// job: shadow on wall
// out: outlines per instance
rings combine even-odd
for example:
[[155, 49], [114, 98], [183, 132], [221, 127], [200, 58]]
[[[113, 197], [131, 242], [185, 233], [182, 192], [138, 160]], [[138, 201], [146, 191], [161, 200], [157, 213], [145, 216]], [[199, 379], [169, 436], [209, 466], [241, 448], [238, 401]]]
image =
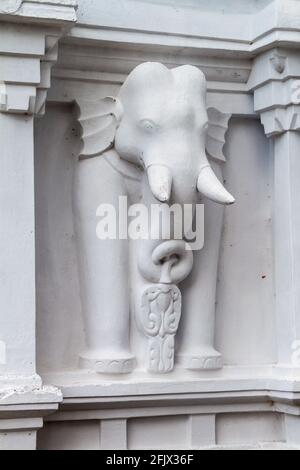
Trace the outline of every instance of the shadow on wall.
[[225, 364], [267, 364], [277, 361], [274, 342], [275, 334], [274, 293], [272, 239], [272, 203], [273, 160], [270, 150], [270, 142], [265, 136], [260, 122], [255, 120], [232, 119], [227, 136], [225, 152], [227, 159], [224, 171], [224, 178], [228, 187], [236, 197], [236, 205], [225, 212], [223, 239], [221, 250], [217, 296], [217, 313], [216, 338], [217, 348], [222, 352]]
[[50, 370], [58, 370], [76, 367], [78, 360], [78, 349], [82, 349], [84, 340], [79, 291], [79, 285], [76, 264], [76, 255], [72, 211], [72, 189], [73, 172], [80, 145], [78, 130], [74, 120], [72, 107], [66, 106], [53, 106], [49, 105], [45, 118], [36, 121], [35, 162], [36, 200], [36, 256], [37, 278], [37, 354], [39, 371]]

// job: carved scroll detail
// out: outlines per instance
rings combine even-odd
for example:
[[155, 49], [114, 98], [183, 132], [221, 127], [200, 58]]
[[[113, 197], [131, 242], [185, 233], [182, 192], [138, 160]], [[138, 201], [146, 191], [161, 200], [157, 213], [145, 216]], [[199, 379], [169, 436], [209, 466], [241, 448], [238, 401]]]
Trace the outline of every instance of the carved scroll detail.
[[172, 371], [174, 366], [174, 357], [175, 335], [178, 328], [181, 315], [181, 294], [178, 288], [174, 285], [157, 284], [149, 288], [143, 293], [140, 319], [140, 326], [144, 334], [149, 338], [148, 347], [148, 370], [157, 373], [166, 373]]

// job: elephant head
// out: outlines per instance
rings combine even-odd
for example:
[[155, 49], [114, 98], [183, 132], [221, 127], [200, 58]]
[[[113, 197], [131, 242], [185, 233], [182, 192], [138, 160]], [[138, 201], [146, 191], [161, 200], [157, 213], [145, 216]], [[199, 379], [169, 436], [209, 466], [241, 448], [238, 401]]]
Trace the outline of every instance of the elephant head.
[[160, 63], [144, 63], [133, 70], [123, 85], [117, 98], [109, 97], [88, 106], [80, 105], [81, 113], [80, 120], [83, 130], [84, 147], [80, 158], [100, 155], [114, 147], [120, 158], [145, 170], [148, 176], [149, 187], [155, 199], [161, 202], [168, 202], [172, 199], [180, 203], [195, 203], [197, 191], [209, 199], [222, 204], [232, 204], [234, 199], [223, 186], [212, 170], [206, 155], [211, 124], [206, 107], [206, 82], [204, 74], [197, 68], [192, 66], [182, 66], [170, 70]]

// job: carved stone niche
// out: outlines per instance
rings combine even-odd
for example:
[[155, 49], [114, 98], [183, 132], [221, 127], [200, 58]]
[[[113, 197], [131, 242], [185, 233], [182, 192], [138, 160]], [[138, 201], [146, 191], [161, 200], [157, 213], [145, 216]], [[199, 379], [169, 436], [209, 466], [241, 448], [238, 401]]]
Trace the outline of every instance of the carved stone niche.
[[[178, 362], [188, 369], [213, 369], [222, 367], [222, 357], [214, 348], [214, 310], [219, 244], [221, 235], [223, 210], [219, 205], [233, 204], [234, 199], [221, 184], [221, 162], [225, 160], [222, 152], [229, 118], [215, 109], [206, 109], [206, 81], [204, 75], [198, 68], [186, 65], [170, 70], [160, 63], [144, 63], [132, 71], [116, 98], [110, 97], [93, 102], [79, 102], [83, 147], [79, 160], [74, 185], [74, 215], [77, 235], [82, 305], [85, 317], [87, 350], [80, 355], [81, 365], [101, 373], [130, 373], [137, 365], [129, 342], [130, 314], [129, 243], [126, 236], [127, 218], [120, 210], [120, 196], [129, 198], [130, 204], [140, 202], [149, 213], [155, 204], [161, 210], [176, 204], [182, 209], [190, 203], [193, 215], [197, 203], [211, 201], [209, 208], [213, 234], [207, 241], [206, 252], [212, 261], [203, 260], [203, 266], [196, 267], [202, 245], [193, 254], [193, 246], [186, 240], [187, 231], [182, 218], [160, 221], [169, 224], [170, 234], [166, 237], [150, 216], [147, 233], [138, 242], [136, 258], [137, 270], [144, 283], [139, 293], [138, 308], [136, 312], [136, 325], [145, 337], [146, 367], [150, 373], [167, 373], [173, 370], [176, 359], [174, 353], [175, 337], [181, 317], [187, 314], [188, 330], [192, 331], [187, 350], [179, 353]], [[209, 296], [201, 294], [201, 285], [195, 283], [193, 295], [205, 298], [198, 305], [192, 305], [192, 315], [182, 310], [182, 295], [177, 285], [190, 274], [194, 264], [195, 271], [207, 269], [207, 279], [203, 288], [213, 294]], [[118, 220], [118, 235], [114, 238], [100, 239], [96, 237], [97, 215], [103, 214], [99, 207], [113, 208]], [[153, 232], [161, 236], [153, 237]]]

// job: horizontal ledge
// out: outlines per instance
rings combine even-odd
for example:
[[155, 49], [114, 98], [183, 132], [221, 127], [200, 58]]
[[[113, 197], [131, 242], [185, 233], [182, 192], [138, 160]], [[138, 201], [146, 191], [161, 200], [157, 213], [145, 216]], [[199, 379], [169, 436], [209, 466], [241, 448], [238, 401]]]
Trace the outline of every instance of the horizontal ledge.
[[51, 408], [53, 404], [61, 403], [62, 398], [61, 390], [53, 386], [43, 386], [36, 381], [27, 381], [23, 378], [6, 381], [0, 378], [0, 415], [2, 410], [8, 410], [8, 407], [12, 406], [13, 408], [18, 407], [18, 409], [25, 409], [33, 407], [42, 407], [50, 405]]
[[93, 83], [103, 83], [122, 84], [126, 80], [127, 74], [116, 73], [112, 73], [89, 71], [85, 71], [73, 69], [66, 69], [55, 67], [52, 72], [52, 77], [70, 81], [90, 82]]
[[241, 52], [242, 55], [250, 52], [250, 41], [227, 38], [215, 38], [171, 33], [157, 32], [141, 30], [114, 28], [94, 27], [77, 24], [69, 32], [64, 40], [66, 43], [89, 44], [105, 44], [109, 45], [122, 44], [129, 47], [133, 45], [138, 46], [147, 46], [154, 49], [167, 47], [170, 48], [183, 48], [186, 50], [192, 49], [209, 51], [214, 50], [227, 51], [232, 58], [232, 52]]
[[[73, 75], [73, 78], [69, 78], [65, 75], [64, 71], [61, 73], [56, 70], [53, 74], [52, 79], [52, 86], [48, 93], [47, 99], [47, 103], [52, 104], [70, 104], [79, 99], [86, 100], [90, 100], [97, 96], [98, 88], [102, 84], [121, 85], [126, 77], [120, 74], [97, 74], [97, 80], [94, 75], [94, 80], [82, 80], [82, 76], [80, 72]], [[231, 87], [231, 84], [219, 82], [208, 82], [207, 106], [216, 108], [220, 111], [240, 117], [244, 117], [258, 119], [259, 115], [254, 110], [253, 94], [244, 91], [244, 87], [236, 86]], [[88, 87], [83, 87], [81, 83], [88, 83]]]
[[111, 403], [110, 407], [105, 407], [101, 404], [93, 406], [83, 400], [80, 402], [70, 404], [68, 400], [63, 403], [58, 411], [52, 415], [46, 416], [46, 421], [70, 421], [87, 420], [120, 419], [126, 419], [159, 416], [198, 415], [228, 413], [247, 413], [254, 412], [265, 413], [275, 411], [273, 406], [269, 401], [246, 402], [242, 403], [236, 402], [232, 399], [231, 403], [223, 404], [192, 404], [188, 401], [184, 403], [178, 403], [173, 400], [164, 403], [150, 402], [133, 402], [129, 404], [123, 403], [121, 407]]
[[[52, 72], [52, 77], [73, 82], [74, 81], [97, 83], [101, 83], [122, 84], [127, 78], [127, 73], [119, 73], [99, 72], [86, 70], [70, 69], [55, 67]], [[246, 84], [237, 82], [209, 80], [207, 84], [207, 90], [210, 91], [222, 92], [239, 93], [250, 94]]]
[[226, 399], [231, 397], [233, 393], [236, 399], [240, 395], [249, 399], [248, 393], [266, 397], [273, 400], [292, 402], [300, 401], [300, 380], [293, 376], [292, 370], [286, 369], [271, 367], [243, 368], [225, 367], [219, 374], [213, 371], [208, 371], [200, 373], [177, 370], [167, 376], [150, 376], [136, 372], [123, 378], [104, 376], [87, 371], [77, 371], [61, 373], [50, 373], [44, 375], [44, 381], [60, 388], [65, 400], [89, 399], [103, 403], [108, 402], [118, 402], [136, 400], [139, 396], [142, 400], [147, 397], [153, 400], [160, 400], [170, 396], [175, 400], [182, 397], [203, 400]]
[[30, 431], [41, 429], [43, 426], [43, 421], [42, 417], [22, 417], [18, 418], [0, 418], [0, 433], [5, 431], [10, 432], [15, 431], [19, 432], [23, 430]]
[[0, 21], [19, 23], [34, 23], [50, 25], [57, 25], [59, 26], [69, 24], [71, 25], [75, 23], [77, 19], [76, 12], [76, 4], [73, 0], [69, 1], [58, 1], [48, 0], [45, 2], [38, 0], [23, 0], [23, 2], [19, 9], [11, 13], [0, 12]]
[[248, 81], [252, 67], [252, 61], [233, 57], [225, 57], [217, 58], [199, 54], [197, 49], [193, 50], [186, 48], [172, 48], [157, 46], [128, 46], [117, 43], [111, 47], [107, 43], [103, 48], [100, 44], [96, 47], [88, 45], [78, 45], [70, 44], [64, 40], [60, 44], [60, 48], [59, 61], [54, 71], [59, 69], [59, 73], [71, 74], [74, 69], [76, 74], [81, 73], [81, 77], [85, 80], [91, 78], [97, 80], [97, 74], [109, 73], [125, 75], [129, 74], [136, 66], [144, 62], [160, 62], [170, 68], [181, 66], [187, 63], [200, 68], [205, 74], [208, 81], [217, 81], [232, 83], [236, 85], [245, 85]]
[[8, 419], [13, 418], [16, 416], [24, 415], [25, 416], [44, 416], [58, 409], [59, 403], [63, 402], [61, 394], [58, 401], [57, 397], [52, 397], [53, 401], [49, 401], [44, 403], [43, 402], [29, 403], [25, 403], [26, 399], [25, 397], [24, 403], [6, 404], [8, 405], [0, 404], [0, 418], [6, 418]]
[[268, 30], [254, 39], [249, 40], [226, 37], [220, 38], [216, 37], [188, 35], [180, 34], [131, 29], [113, 28], [99, 26], [99, 27], [76, 24], [64, 38], [64, 42], [70, 44], [74, 43], [78, 45], [101, 45], [105, 44], [108, 46], [123, 45], [128, 47], [133, 46], [145, 46], [154, 50], [166, 48], [180, 48], [186, 51], [193, 50], [204, 52], [209, 56], [214, 54], [219, 51], [221, 57], [232, 57], [233, 52], [237, 58], [251, 59], [262, 52], [275, 47], [295, 47], [300, 44], [300, 30], [293, 29], [275, 28]]

